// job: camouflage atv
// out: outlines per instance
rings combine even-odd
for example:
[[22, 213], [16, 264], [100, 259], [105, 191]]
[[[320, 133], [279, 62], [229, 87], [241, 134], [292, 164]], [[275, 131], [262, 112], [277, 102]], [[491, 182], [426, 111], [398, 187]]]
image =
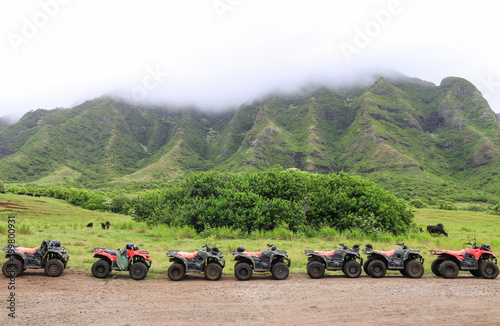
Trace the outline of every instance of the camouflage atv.
[[243, 246], [238, 246], [237, 250], [232, 252], [234, 259], [236, 262], [234, 269], [234, 273], [236, 278], [241, 281], [245, 281], [251, 278], [253, 271], [258, 272], [268, 272], [270, 271], [274, 279], [279, 280], [283, 280], [287, 278], [289, 274], [289, 268], [291, 261], [286, 251], [278, 250], [273, 244], [268, 244], [269, 249], [265, 249], [259, 252], [247, 252]]
[[204, 272], [206, 280], [210, 280], [215, 281], [220, 279], [222, 275], [222, 271], [225, 266], [225, 260], [222, 253], [215, 247], [210, 248], [207, 244], [201, 246], [206, 250], [201, 250], [190, 253], [177, 250], [169, 250], [166, 255], [170, 257], [170, 261], [174, 263], [168, 268], [168, 277], [173, 281], [178, 281], [182, 280], [187, 272]]
[[17, 246], [7, 246], [2, 249], [6, 254], [7, 261], [3, 264], [2, 271], [5, 277], [10, 278], [12, 275], [16, 277], [21, 275], [26, 269], [39, 269], [44, 268], [46, 276], [55, 277], [60, 276], [66, 267], [69, 257], [65, 248], [60, 246], [60, 241], [56, 240], [44, 240], [40, 246], [35, 248], [28, 248]]
[[365, 273], [372, 277], [377, 278], [383, 277], [388, 269], [391, 270], [399, 270], [402, 275], [412, 278], [421, 278], [424, 272], [424, 266], [423, 268], [424, 259], [418, 250], [411, 250], [403, 243], [397, 243], [402, 248], [398, 248], [388, 251], [382, 251], [374, 250], [370, 244], [367, 244], [362, 252], [368, 256], [363, 266]]
[[488, 279], [494, 279], [499, 275], [499, 270], [496, 257], [491, 250], [491, 246], [484, 244], [479, 246], [475, 243], [477, 242], [471, 243], [469, 238], [468, 246], [469, 244], [473, 248], [466, 248], [459, 251], [437, 250], [430, 250], [431, 254], [439, 256], [431, 265], [432, 272], [437, 276], [441, 276], [452, 279], [457, 277], [460, 269], [461, 270], [469, 271], [474, 277], [482, 277]]
[[325, 270], [336, 271], [341, 269], [347, 277], [356, 278], [360, 276], [362, 269], [363, 260], [360, 256], [359, 251], [360, 247], [358, 244], [354, 245], [351, 249], [343, 243], [340, 243], [341, 248], [334, 249], [328, 252], [309, 250], [305, 250], [305, 253], [308, 257], [307, 271], [309, 276], [314, 279], [318, 279], [324, 276]]

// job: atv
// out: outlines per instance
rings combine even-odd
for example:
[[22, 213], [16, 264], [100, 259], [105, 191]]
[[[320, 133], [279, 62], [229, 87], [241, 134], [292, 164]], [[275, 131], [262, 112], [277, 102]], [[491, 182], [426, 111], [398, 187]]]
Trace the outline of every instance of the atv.
[[56, 240], [44, 240], [40, 246], [35, 248], [28, 248], [17, 246], [7, 246], [2, 249], [6, 254], [7, 261], [3, 264], [2, 271], [5, 277], [9, 278], [13, 276], [15, 277], [19, 276], [27, 269], [39, 269], [44, 268], [46, 276], [55, 277], [60, 276], [66, 267], [69, 257], [66, 251], [65, 247], [61, 247], [60, 241]]
[[170, 257], [170, 261], [174, 263], [168, 268], [168, 278], [173, 281], [178, 281], [182, 280], [187, 272], [204, 272], [205, 278], [208, 280], [215, 281], [220, 279], [222, 275], [222, 271], [225, 266], [225, 260], [222, 253], [215, 247], [211, 248], [206, 244], [201, 247], [206, 249], [192, 252], [185, 252], [177, 250], [169, 250], [166, 255]]
[[[270, 271], [274, 279], [279, 280], [283, 280], [287, 278], [289, 274], [289, 269], [291, 262], [286, 251], [278, 250], [273, 244], [266, 244], [271, 249], [265, 249], [259, 252], [247, 252], [243, 246], [238, 246], [236, 251], [232, 250], [233, 258], [237, 261], [234, 268], [234, 273], [236, 278], [241, 281], [245, 281], [251, 278], [253, 271], [258, 272], [268, 272]], [[286, 259], [287, 263], [284, 262]]]
[[398, 243], [397, 245], [402, 247], [386, 251], [379, 251], [373, 249], [372, 245], [367, 244], [362, 252], [368, 256], [363, 266], [365, 273], [372, 277], [377, 278], [383, 277], [386, 273], [386, 270], [399, 270], [402, 275], [412, 278], [421, 278], [424, 272], [424, 259], [418, 250], [411, 250], [403, 243]]
[[471, 243], [469, 238], [468, 246], [469, 244], [473, 248], [466, 248], [459, 251], [437, 250], [430, 250], [431, 255], [438, 255], [437, 259], [431, 264], [431, 271], [437, 276], [442, 276], [449, 279], [456, 278], [460, 270], [468, 271], [475, 277], [482, 277], [488, 279], [495, 279], [499, 273], [496, 256], [491, 251], [491, 246], [484, 244], [479, 246], [475, 243], [477, 242]]
[[111, 270], [126, 271], [128, 270], [131, 278], [135, 280], [141, 280], [145, 278], [151, 266], [152, 261], [150, 257], [149, 252], [140, 250], [139, 248], [132, 243], [127, 243], [125, 248], [122, 248], [115, 251], [102, 248], [93, 248], [93, 252], [94, 258], [100, 258], [92, 266], [91, 270], [94, 277], [99, 278], [106, 278], [111, 271]]
[[325, 270], [336, 271], [341, 269], [347, 277], [356, 278], [360, 276], [362, 269], [363, 260], [360, 256], [359, 251], [360, 246], [358, 244], [354, 245], [351, 249], [343, 243], [339, 243], [342, 248], [333, 249], [332, 251], [322, 252], [324, 251], [305, 250], [305, 253], [308, 257], [307, 271], [309, 276], [314, 279], [318, 279], [324, 276]]

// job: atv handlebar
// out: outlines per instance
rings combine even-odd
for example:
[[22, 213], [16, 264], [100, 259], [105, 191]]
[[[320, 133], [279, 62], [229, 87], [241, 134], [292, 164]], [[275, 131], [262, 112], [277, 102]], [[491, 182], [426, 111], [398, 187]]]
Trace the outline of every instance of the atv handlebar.
[[402, 247], [402, 249], [408, 249], [408, 248], [407, 244], [406, 246], [404, 242], [400, 243], [398, 243], [396, 244]]
[[348, 249], [350, 248], [346, 245], [344, 244], [346, 243], [339, 243], [339, 244], [342, 248], [343, 249]]
[[266, 245], [272, 249], [270, 250], [277, 250], [277, 248], [272, 244], [268, 244]]

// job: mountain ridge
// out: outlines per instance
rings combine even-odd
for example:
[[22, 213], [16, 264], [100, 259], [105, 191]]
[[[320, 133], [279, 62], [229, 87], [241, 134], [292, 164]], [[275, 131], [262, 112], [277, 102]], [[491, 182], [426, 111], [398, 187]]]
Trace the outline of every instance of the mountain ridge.
[[18, 122], [0, 130], [0, 178], [6, 182], [34, 182], [71, 171], [71, 176], [63, 184], [78, 185], [147, 182], [184, 177], [188, 172], [213, 170], [236, 172], [255, 172], [279, 164], [285, 168], [296, 168], [315, 173], [347, 172], [369, 178], [404, 198], [440, 196], [452, 189], [454, 193], [474, 194], [476, 199], [500, 197], [499, 177], [500, 165], [500, 120], [474, 85], [461, 77], [446, 77], [439, 85], [406, 76], [394, 77], [379, 77], [369, 86], [336, 88], [320, 87], [313, 91], [267, 96], [236, 109], [219, 112], [205, 112], [196, 108], [176, 109], [154, 106], [137, 106], [109, 97], [103, 97], [88, 101], [70, 109], [38, 110], [27, 113]]

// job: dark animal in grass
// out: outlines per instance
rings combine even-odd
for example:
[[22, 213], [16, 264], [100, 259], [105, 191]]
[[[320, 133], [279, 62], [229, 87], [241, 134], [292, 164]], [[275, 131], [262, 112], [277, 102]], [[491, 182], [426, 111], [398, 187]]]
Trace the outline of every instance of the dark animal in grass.
[[421, 233], [425, 231], [421, 228], [423, 227], [419, 227], [419, 229]]
[[93, 223], [91, 222], [92, 223], [88, 223], [87, 226], [88, 227], [92, 228], [93, 227]]
[[109, 228], [111, 224], [109, 221], [106, 221], [105, 223], [106, 229], [110, 229]]
[[33, 193], [26, 193], [27, 196], [33, 196]]
[[39, 194], [35, 194], [34, 197], [41, 197], [41, 195]]
[[431, 235], [434, 234], [439, 234], [437, 235], [443, 234], [446, 236], [448, 236], [448, 234], [444, 229], [443, 224], [439, 223], [435, 226], [429, 225], [428, 224], [427, 229]]
[[19, 192], [18, 195], [25, 195], [25, 193], [23, 192]]
[[101, 228], [104, 229], [106, 228], [106, 224], [105, 223], [101, 223]]

